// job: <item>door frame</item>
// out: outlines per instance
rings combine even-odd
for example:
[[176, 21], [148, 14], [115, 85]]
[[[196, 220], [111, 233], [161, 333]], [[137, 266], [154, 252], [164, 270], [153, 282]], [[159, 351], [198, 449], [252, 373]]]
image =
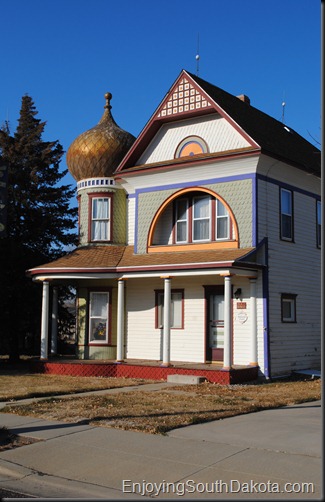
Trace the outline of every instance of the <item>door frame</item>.
[[[205, 292], [204, 297], [205, 307], [204, 311], [205, 319], [205, 362], [223, 362], [223, 349], [211, 349], [209, 345], [210, 329], [210, 324], [209, 326], [210, 318], [210, 296], [214, 294], [219, 295], [224, 295], [224, 284], [217, 285], [203, 285]], [[231, 295], [232, 293], [232, 286], [231, 288]]]

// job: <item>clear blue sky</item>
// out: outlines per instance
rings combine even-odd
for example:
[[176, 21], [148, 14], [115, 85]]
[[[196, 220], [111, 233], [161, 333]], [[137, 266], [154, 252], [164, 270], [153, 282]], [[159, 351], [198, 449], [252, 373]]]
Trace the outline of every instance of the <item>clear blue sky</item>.
[[[9, 119], [13, 133], [16, 128], [23, 94], [31, 96], [39, 113], [38, 118], [47, 122], [44, 140], [58, 140], [66, 151], [77, 136], [97, 124], [103, 114], [104, 94], [108, 91], [113, 94], [112, 113], [117, 123], [137, 137], [183, 68], [196, 74], [196, 55], [199, 40], [199, 76], [235, 95], [244, 93], [250, 97], [251, 104], [277, 119], [282, 120], [282, 102], [285, 101], [285, 122], [308, 140], [315, 144], [310, 134], [320, 142], [321, 105], [321, 0], [311, 0], [102, 0], [0, 0], [0, 26], [1, 40], [0, 63], [0, 124]], [[69, 176], [63, 181], [74, 184], [73, 178]], [[65, 156], [60, 166], [66, 169]]]

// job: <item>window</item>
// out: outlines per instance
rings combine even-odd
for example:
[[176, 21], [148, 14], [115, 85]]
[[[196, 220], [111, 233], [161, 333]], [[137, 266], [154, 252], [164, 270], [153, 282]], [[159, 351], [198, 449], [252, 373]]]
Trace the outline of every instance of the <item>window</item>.
[[109, 344], [109, 332], [110, 328], [109, 317], [110, 293], [107, 291], [103, 292], [90, 292], [89, 305], [89, 344]]
[[316, 211], [317, 211], [316, 217], [317, 225], [316, 231], [317, 233], [317, 245], [320, 249], [321, 245], [321, 202], [319, 201], [317, 201]]
[[[184, 329], [184, 310], [183, 306], [184, 294], [184, 290], [171, 290], [171, 307], [170, 311], [171, 319], [171, 328], [180, 329]], [[164, 290], [158, 290], [154, 293], [156, 293], [156, 317], [155, 328], [163, 328], [164, 312]]]
[[296, 321], [296, 299], [297, 295], [293, 294], [282, 293], [281, 298], [281, 318], [282, 322], [287, 323], [295, 323]]
[[281, 213], [280, 228], [280, 235], [283, 240], [293, 241], [293, 195], [291, 191], [286, 189], [281, 189], [280, 209]]
[[201, 138], [197, 136], [191, 136], [182, 140], [177, 147], [175, 154], [175, 158], [178, 158], [192, 156], [199, 154], [208, 153], [208, 148], [206, 142]]
[[193, 197], [193, 242], [196, 241], [210, 240], [210, 229], [211, 227], [210, 222], [211, 218], [210, 211], [210, 196], [204, 196], [202, 197]]
[[91, 241], [107, 241], [111, 240], [111, 220], [110, 216], [111, 212], [111, 201], [110, 197], [100, 197], [91, 195]]
[[177, 199], [174, 204], [174, 213], [175, 217], [174, 226], [173, 242], [177, 244], [188, 243], [197, 243], [210, 241], [227, 240], [231, 239], [231, 221], [229, 213], [223, 202], [209, 195], [197, 195], [198, 191], [190, 197]]
[[188, 241], [188, 199], [180, 199], [176, 201], [175, 221], [176, 229], [176, 242], [180, 243]]

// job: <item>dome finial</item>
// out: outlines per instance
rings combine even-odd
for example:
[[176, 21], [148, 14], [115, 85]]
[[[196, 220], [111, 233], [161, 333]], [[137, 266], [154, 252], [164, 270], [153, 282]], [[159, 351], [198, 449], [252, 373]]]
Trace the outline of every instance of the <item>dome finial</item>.
[[104, 107], [105, 108], [110, 110], [111, 108], [110, 102], [112, 98], [112, 94], [110, 92], [106, 92], [104, 96], [106, 100], [106, 103]]

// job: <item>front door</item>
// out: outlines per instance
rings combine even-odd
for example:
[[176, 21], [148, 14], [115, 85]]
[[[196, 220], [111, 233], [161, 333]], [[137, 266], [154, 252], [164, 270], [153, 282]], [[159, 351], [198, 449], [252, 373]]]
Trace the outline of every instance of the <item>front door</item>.
[[207, 332], [206, 355], [206, 360], [215, 361], [223, 361], [224, 337], [224, 296], [223, 287], [208, 292], [207, 299]]

